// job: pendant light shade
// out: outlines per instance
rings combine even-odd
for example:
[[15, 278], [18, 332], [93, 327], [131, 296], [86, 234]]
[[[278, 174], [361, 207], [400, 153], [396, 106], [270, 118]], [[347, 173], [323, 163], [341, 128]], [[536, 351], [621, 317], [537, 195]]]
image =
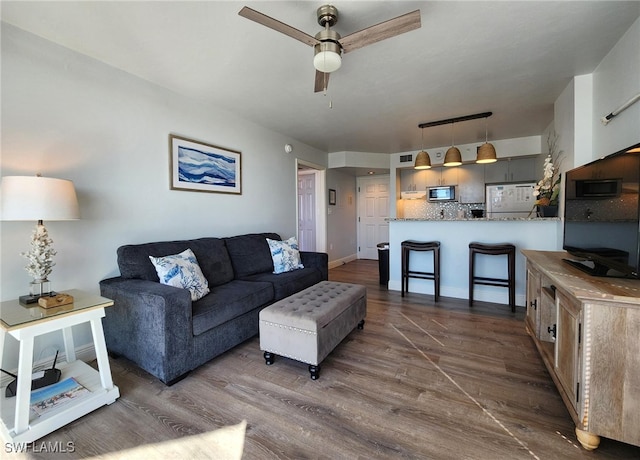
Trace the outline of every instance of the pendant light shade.
[[425, 150], [419, 152], [416, 158], [414, 166], [414, 169], [430, 169], [431, 167], [431, 163], [429, 155]]
[[451, 167], [458, 166], [462, 164], [462, 159], [460, 150], [454, 145], [454, 129], [456, 123], [452, 122], [452, 141], [451, 146], [446, 152], [443, 165], [446, 167]]
[[492, 144], [488, 143], [488, 125], [487, 118], [485, 118], [485, 143], [478, 148], [477, 154], [476, 163], [483, 164], [492, 163], [497, 161], [497, 157], [495, 148]]
[[443, 164], [447, 167], [458, 166], [462, 164], [461, 152], [457, 147], [451, 146], [447, 151], [445, 155], [444, 163]]
[[429, 154], [424, 150], [424, 138], [423, 134], [425, 129], [421, 128], [421, 151], [417, 154], [416, 159], [414, 165], [414, 169], [431, 169], [431, 162]]
[[476, 163], [484, 164], [488, 163], [492, 163], [497, 161], [497, 157], [495, 147], [490, 143], [485, 143], [479, 147], [477, 154], [477, 158]]

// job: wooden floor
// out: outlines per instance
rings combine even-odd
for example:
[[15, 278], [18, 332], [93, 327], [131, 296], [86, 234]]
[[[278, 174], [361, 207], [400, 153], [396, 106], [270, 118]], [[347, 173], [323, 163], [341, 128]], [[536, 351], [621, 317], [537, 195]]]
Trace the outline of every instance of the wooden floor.
[[368, 309], [364, 331], [355, 330], [323, 361], [319, 380], [312, 381], [304, 364], [279, 357], [272, 366], [265, 365], [257, 336], [189, 374], [187, 378], [168, 388], [124, 359], [111, 360], [114, 380], [122, 395], [113, 405], [104, 407], [35, 443], [73, 443], [73, 453], [33, 452], [28, 458], [85, 458], [123, 451], [141, 445], [167, 441], [188, 442], [192, 448], [184, 458], [216, 458], [214, 452], [188, 437], [247, 420], [244, 459], [286, 458], [367, 459], [400, 458], [441, 459], [640, 459], [640, 448], [603, 438], [599, 449], [590, 453], [577, 446], [573, 422], [523, 326], [524, 308], [519, 307], [514, 315], [506, 305], [479, 304], [470, 309], [465, 300], [445, 299], [434, 305], [432, 296], [419, 294], [401, 295], [378, 285], [378, 269], [376, 261], [356, 261], [331, 270], [329, 279], [367, 285]]

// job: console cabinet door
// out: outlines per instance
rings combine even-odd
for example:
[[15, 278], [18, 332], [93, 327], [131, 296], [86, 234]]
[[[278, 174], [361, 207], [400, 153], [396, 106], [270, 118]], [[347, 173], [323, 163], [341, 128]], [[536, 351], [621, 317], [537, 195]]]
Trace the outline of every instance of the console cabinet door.
[[580, 304], [566, 296], [561, 291], [556, 291], [557, 313], [557, 331], [555, 368], [556, 374], [572, 404], [575, 410], [578, 411], [580, 391], [581, 347], [581, 322], [582, 310]]
[[540, 312], [539, 308], [540, 302], [540, 273], [527, 264], [526, 283], [527, 289], [526, 298], [527, 296], [526, 313], [527, 321], [532, 333], [538, 338], [540, 337], [540, 323], [539, 318]]
[[540, 282], [541, 286], [540, 295], [539, 293], [540, 300], [538, 317], [539, 325], [539, 337], [541, 341], [554, 343], [558, 334], [557, 325], [557, 313], [555, 292], [550, 283], [546, 277], [541, 276]]

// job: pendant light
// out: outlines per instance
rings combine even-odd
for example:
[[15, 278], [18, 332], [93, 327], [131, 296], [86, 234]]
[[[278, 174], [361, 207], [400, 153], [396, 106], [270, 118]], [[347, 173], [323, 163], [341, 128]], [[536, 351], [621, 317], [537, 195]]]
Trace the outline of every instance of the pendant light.
[[462, 164], [461, 152], [458, 148], [454, 146], [454, 123], [452, 123], [452, 145], [446, 152], [443, 165], [446, 167], [451, 167], [458, 166]]
[[477, 155], [476, 163], [484, 164], [496, 162], [497, 161], [497, 157], [495, 148], [492, 144], [488, 143], [488, 125], [487, 118], [485, 118], [485, 143], [478, 148]]
[[424, 149], [423, 128], [421, 128], [421, 133], [422, 147], [421, 151], [417, 154], [416, 159], [414, 165], [414, 169], [431, 169], [431, 162], [429, 154]]

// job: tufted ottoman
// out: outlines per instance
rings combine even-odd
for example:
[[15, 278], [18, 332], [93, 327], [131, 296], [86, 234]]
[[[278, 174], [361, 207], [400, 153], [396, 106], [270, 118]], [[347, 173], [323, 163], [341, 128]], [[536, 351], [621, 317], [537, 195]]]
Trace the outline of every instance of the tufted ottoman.
[[264, 357], [267, 365], [272, 365], [276, 354], [309, 364], [311, 379], [315, 380], [319, 377], [320, 363], [354, 328], [363, 329], [366, 312], [366, 288], [360, 285], [327, 281], [323, 281], [315, 285], [269, 306], [261, 311], [259, 317], [260, 347], [264, 352]]

